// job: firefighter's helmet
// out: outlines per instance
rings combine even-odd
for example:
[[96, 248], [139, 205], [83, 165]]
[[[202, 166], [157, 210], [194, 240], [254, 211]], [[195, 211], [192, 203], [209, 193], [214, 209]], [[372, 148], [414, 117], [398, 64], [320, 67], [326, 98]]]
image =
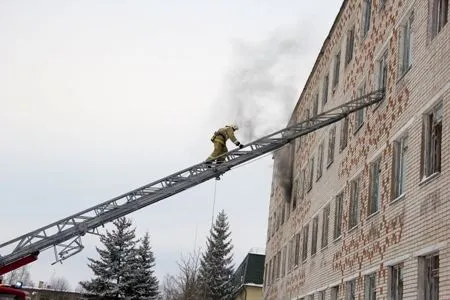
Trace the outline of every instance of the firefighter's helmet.
[[239, 128], [237, 124], [231, 124], [226, 126], [233, 128], [234, 130], [238, 130]]

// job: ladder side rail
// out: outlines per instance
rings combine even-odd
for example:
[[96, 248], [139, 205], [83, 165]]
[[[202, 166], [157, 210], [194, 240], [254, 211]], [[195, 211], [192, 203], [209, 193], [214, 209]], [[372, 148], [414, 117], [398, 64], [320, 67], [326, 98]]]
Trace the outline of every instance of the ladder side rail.
[[[45, 236], [40, 236], [41, 240], [37, 247], [45, 240], [55, 240], [47, 245], [42, 244], [42, 248], [48, 247], [54, 245], [56, 241], [63, 239], [66, 240], [78, 235], [83, 235], [88, 231], [97, 227], [114, 219], [151, 204], [217, 176], [217, 174], [207, 169], [201, 172], [192, 172], [195, 167], [205, 167], [203, 162], [154, 182], [117, 197], [74, 215], [37, 230], [8, 242], [0, 245], [0, 248], [18, 241], [30, 240], [30, 237], [38, 237], [39, 233], [43, 232]], [[227, 161], [222, 165], [217, 167], [217, 171], [222, 174], [229, 170], [235, 166], [277, 149], [283, 146], [291, 140], [337, 121], [355, 111], [380, 101], [383, 95], [378, 91], [361, 97], [318, 115], [315, 117], [281, 130], [259, 139], [245, 146], [253, 146], [255, 150], [250, 151], [243, 155], [237, 155], [233, 156], [233, 152], [237, 152], [241, 149], [236, 149], [226, 154], [235, 158]], [[80, 216], [88, 212], [91, 212], [98, 208], [115, 202], [124, 198], [128, 200], [130, 195], [136, 194], [140, 192], [141, 197], [132, 199], [121, 206], [116, 206], [115, 209], [107, 211], [92, 217]], [[143, 189], [147, 189], [155, 183], [168, 182], [173, 183], [173, 176], [184, 179], [175, 184], [168, 185], [163, 189], [166, 191], [159, 193], [158, 191], [142, 192]], [[46, 236], [45, 229], [58, 225], [58, 231], [54, 236], [61, 236], [57, 239]], [[86, 225], [94, 221], [94, 224], [81, 226], [85, 231], [81, 233], [75, 221], [75, 218], [81, 218]], [[70, 219], [74, 226], [64, 231], [60, 229], [61, 223], [67, 224]], [[135, 209], [129, 210], [120, 210], [121, 207], [125, 206], [129, 201]], [[21, 248], [25, 249], [40, 250], [32, 245]], [[189, 177], [201, 176], [204, 172], [207, 175], [202, 178], [197, 179]], [[267, 138], [282, 134], [282, 138], [274, 139]], [[145, 205], [135, 205], [135, 201], [139, 201]], [[319, 120], [331, 114], [336, 116]], [[316, 123], [308, 127], [307, 124], [312, 123], [316, 119]], [[111, 215], [116, 216], [112, 219], [106, 216]], [[187, 177], [182, 177], [183, 172], [187, 174]], [[0, 263], [3, 263], [4, 257], [1, 258]], [[147, 198], [154, 199], [146, 202]], [[335, 111], [340, 111], [340, 113], [331, 113]], [[171, 188], [176, 192], [169, 192]], [[371, 99], [370, 96], [376, 96]]]

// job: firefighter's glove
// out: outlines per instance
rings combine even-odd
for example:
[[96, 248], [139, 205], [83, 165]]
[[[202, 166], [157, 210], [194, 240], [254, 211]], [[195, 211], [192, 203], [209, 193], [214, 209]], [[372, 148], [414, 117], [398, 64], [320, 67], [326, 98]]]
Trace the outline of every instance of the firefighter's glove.
[[241, 149], [245, 146], [244, 145], [239, 143], [238, 147]]

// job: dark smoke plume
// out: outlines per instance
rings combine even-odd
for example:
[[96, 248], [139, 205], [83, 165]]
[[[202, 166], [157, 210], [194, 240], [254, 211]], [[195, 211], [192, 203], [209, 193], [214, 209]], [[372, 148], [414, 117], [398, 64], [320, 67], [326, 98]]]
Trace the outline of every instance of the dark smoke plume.
[[226, 78], [222, 95], [220, 100], [225, 107], [227, 119], [240, 125], [239, 133], [244, 141], [248, 142], [282, 128], [286, 125], [302, 88], [301, 83], [301, 78], [306, 76], [307, 72], [304, 64], [305, 60], [303, 56], [308, 47], [308, 38], [305, 30], [279, 30], [263, 41], [255, 43], [240, 41], [233, 41], [233, 59], [232, 66]]
[[[237, 41], [233, 42], [233, 58], [232, 67], [227, 76], [224, 86], [224, 91], [220, 98], [220, 105], [224, 108], [221, 112], [227, 114], [227, 119], [238, 124], [241, 128], [238, 133], [244, 143], [249, 142], [285, 127], [287, 124], [303, 87], [302, 83], [306, 80], [313, 62], [311, 58], [315, 51], [311, 46], [308, 27], [300, 24], [294, 28], [279, 30], [270, 35], [267, 39], [256, 43]], [[275, 167], [276, 176], [285, 194], [285, 198], [290, 201], [292, 188], [292, 161], [291, 146], [287, 146], [276, 152], [278, 158]]]

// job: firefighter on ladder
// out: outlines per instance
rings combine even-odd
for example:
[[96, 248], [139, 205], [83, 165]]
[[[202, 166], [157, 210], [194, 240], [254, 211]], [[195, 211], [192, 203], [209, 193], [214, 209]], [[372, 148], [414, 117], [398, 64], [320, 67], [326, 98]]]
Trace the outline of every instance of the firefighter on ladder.
[[220, 156], [228, 152], [226, 145], [227, 140], [230, 139], [234, 144], [240, 148], [245, 146], [239, 142], [233, 133], [239, 129], [237, 125], [233, 124], [230, 125], [226, 125], [225, 127], [221, 128], [215, 132], [211, 139], [214, 145], [214, 150], [211, 154], [206, 161], [208, 164], [212, 164], [212, 162], [216, 161], [216, 164], [220, 164], [225, 160], [225, 156]]

